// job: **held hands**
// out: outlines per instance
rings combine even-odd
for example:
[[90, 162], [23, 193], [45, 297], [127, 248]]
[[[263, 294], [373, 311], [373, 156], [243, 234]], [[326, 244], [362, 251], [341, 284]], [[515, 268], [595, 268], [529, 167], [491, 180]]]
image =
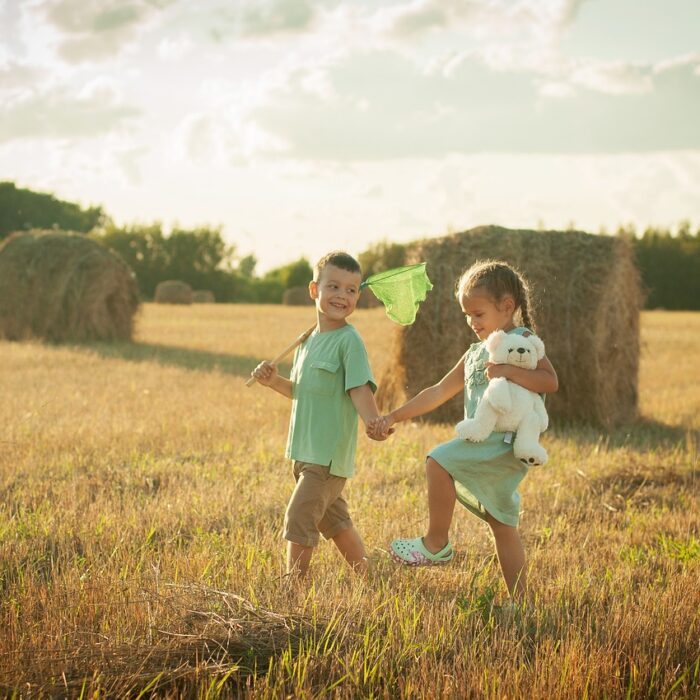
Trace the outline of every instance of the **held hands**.
[[372, 440], [382, 441], [387, 439], [389, 435], [393, 434], [396, 430], [392, 427], [395, 422], [390, 414], [383, 416], [379, 416], [369, 421], [366, 427], [366, 433]]
[[265, 386], [269, 386], [274, 382], [278, 375], [276, 366], [270, 362], [266, 361], [262, 361], [251, 373], [251, 376], [255, 378], [259, 383]]

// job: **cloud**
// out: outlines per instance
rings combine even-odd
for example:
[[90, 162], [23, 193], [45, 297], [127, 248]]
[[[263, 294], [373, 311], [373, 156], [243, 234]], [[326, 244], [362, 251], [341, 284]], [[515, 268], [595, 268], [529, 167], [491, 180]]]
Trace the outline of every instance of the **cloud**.
[[133, 186], [137, 186], [142, 184], [143, 180], [140, 161], [148, 153], [148, 149], [140, 147], [129, 148], [116, 152], [115, 157], [117, 163], [127, 183]]
[[201, 111], [187, 115], [175, 130], [173, 140], [173, 153], [176, 160], [187, 161], [201, 165], [213, 165], [217, 167], [224, 167], [233, 163], [239, 165], [249, 163], [258, 153], [278, 154], [286, 149], [286, 144], [277, 136], [270, 134], [231, 107], [218, 108], [214, 107], [207, 111]]
[[574, 22], [579, 9], [585, 0], [521, 0], [517, 3], [510, 0], [413, 0], [378, 10], [375, 16], [375, 24], [388, 34], [399, 38], [414, 39], [434, 31], [465, 30], [477, 38], [486, 39], [523, 32], [557, 37]]
[[248, 114], [248, 118], [289, 145], [286, 154], [296, 157], [347, 160], [443, 156], [450, 153], [505, 152], [588, 153], [700, 148], [700, 83], [693, 60], [655, 71], [654, 67], [618, 64], [577, 66], [559, 80], [525, 71], [493, 71], [475, 56], [466, 56], [447, 73], [426, 73], [409, 60], [387, 51], [354, 55], [327, 67], [325, 81], [329, 87], [325, 94], [312, 93], [305, 85], [306, 70], [298, 67], [276, 86], [272, 84], [265, 100]]
[[19, 29], [21, 18], [21, 11], [19, 3], [7, 1], [0, 3], [0, 62], [4, 56], [25, 54], [25, 47], [21, 39]]
[[64, 87], [55, 87], [39, 92], [26, 92], [0, 103], [0, 141], [8, 141], [16, 139], [39, 138], [59, 139], [66, 138], [78, 139], [89, 138], [122, 128], [141, 113], [138, 109], [119, 103], [114, 88], [104, 81], [94, 81], [83, 88], [77, 96]]
[[284, 32], [296, 32], [304, 30], [310, 26], [315, 14], [310, 0], [259, 0], [255, 2], [241, 3], [244, 5], [238, 16], [241, 33], [246, 36], [262, 36]]
[[648, 65], [629, 63], [621, 61], [609, 62], [596, 62], [589, 61], [580, 63], [571, 70], [570, 78], [571, 83], [591, 90], [614, 95], [651, 93], [654, 85], [653, 74], [653, 67]]
[[39, 78], [40, 72], [38, 68], [27, 64], [12, 60], [10, 60], [4, 65], [0, 63], [0, 93], [5, 92], [10, 89], [23, 88], [28, 84], [33, 82]]
[[158, 54], [161, 59], [166, 61], [177, 60], [191, 53], [194, 47], [194, 42], [189, 36], [182, 34], [176, 37], [164, 37], [158, 44]]
[[38, 6], [41, 15], [59, 33], [58, 54], [69, 63], [76, 63], [106, 59], [116, 54], [135, 39], [140, 29], [151, 19], [152, 15], [160, 9], [168, 6], [171, 2], [155, 2], [147, 0], [132, 0], [128, 3], [117, 0], [47, 0]]
[[298, 34], [309, 31], [313, 28], [321, 10], [335, 3], [336, 0], [247, 0], [243, 2], [219, 2], [210, 7], [210, 14], [214, 19], [210, 34], [217, 42], [232, 36], [245, 39], [264, 39], [286, 34]]

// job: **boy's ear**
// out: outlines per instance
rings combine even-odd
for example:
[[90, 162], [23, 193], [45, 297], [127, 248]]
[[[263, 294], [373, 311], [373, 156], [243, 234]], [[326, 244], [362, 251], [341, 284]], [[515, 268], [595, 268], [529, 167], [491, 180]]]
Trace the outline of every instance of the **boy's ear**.
[[314, 300], [316, 300], [318, 296], [318, 286], [316, 282], [317, 281], [312, 280], [309, 284], [309, 291], [310, 297]]

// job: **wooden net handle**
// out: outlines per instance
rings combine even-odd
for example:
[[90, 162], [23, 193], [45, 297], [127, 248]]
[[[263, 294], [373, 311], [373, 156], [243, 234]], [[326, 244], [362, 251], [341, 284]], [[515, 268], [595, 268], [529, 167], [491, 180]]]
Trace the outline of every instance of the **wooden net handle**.
[[[309, 335], [316, 329], [316, 322], [312, 326], [301, 334], [287, 347], [277, 356], [271, 361], [271, 364], [276, 364], [286, 357], [291, 352], [309, 337]], [[255, 377], [251, 376], [246, 382], [246, 386], [249, 387], [253, 385], [256, 381]]]

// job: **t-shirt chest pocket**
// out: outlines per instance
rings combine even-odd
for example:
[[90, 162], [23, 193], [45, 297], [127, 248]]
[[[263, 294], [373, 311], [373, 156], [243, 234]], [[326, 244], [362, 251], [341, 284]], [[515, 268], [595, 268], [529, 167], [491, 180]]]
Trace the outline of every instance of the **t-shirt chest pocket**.
[[333, 393], [336, 383], [337, 372], [340, 366], [339, 362], [332, 362], [317, 360], [310, 362], [308, 387], [310, 392], [327, 396]]

